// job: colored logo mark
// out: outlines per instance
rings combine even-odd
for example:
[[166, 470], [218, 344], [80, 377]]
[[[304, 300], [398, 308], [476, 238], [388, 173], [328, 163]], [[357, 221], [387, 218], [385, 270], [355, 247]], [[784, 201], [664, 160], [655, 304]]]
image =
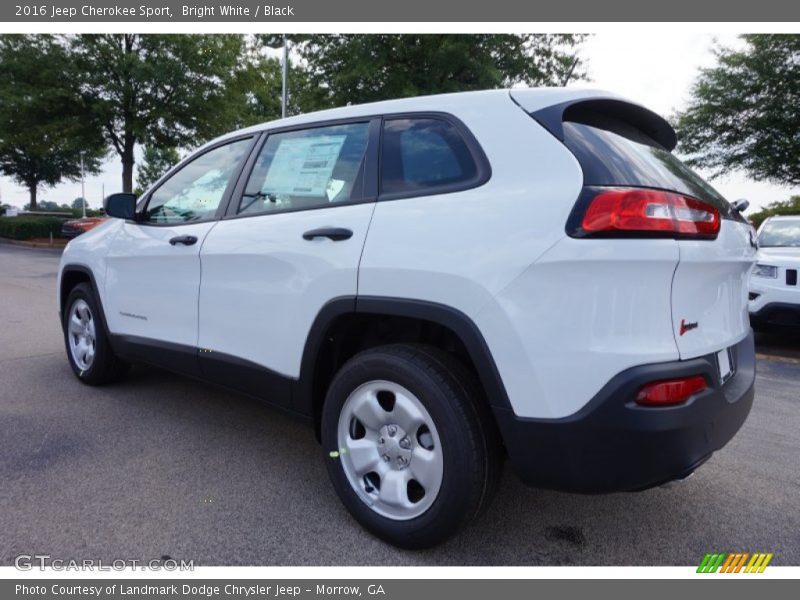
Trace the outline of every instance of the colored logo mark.
[[701, 573], [737, 573], [741, 572], [746, 573], [763, 573], [773, 557], [773, 553], [706, 553], [696, 572]]

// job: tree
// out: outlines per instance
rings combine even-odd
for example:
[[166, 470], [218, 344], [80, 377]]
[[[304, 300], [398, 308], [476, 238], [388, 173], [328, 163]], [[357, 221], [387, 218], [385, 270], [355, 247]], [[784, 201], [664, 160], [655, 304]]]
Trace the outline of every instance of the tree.
[[795, 195], [784, 201], [776, 201], [769, 204], [759, 211], [748, 215], [748, 218], [757, 229], [766, 218], [777, 215], [800, 215], [800, 195]]
[[245, 40], [241, 35], [177, 35], [104, 34], [100, 35], [81, 35], [70, 38], [72, 53], [81, 74], [81, 91], [102, 124], [102, 130], [107, 143], [120, 157], [122, 164], [122, 191], [131, 192], [133, 188], [134, 147], [144, 142], [167, 148], [191, 147], [230, 129], [236, 123], [242, 98], [231, 94], [242, 94], [242, 89], [228, 85], [246, 65], [244, 58]]
[[37, 191], [42, 186], [53, 186], [65, 179], [76, 181], [81, 177], [80, 160], [83, 153], [86, 172], [97, 173], [104, 150], [104, 143], [87, 105], [82, 100], [74, 83], [77, 75], [64, 47], [53, 36], [32, 36], [0, 35], [0, 172], [29, 189], [31, 210], [37, 210]]
[[88, 209], [89, 206], [87, 201], [81, 197], [77, 197], [72, 201], [70, 208], [73, 210], [82, 210], [84, 207]]
[[681, 140], [679, 150], [688, 155], [690, 164], [711, 169], [715, 177], [739, 169], [756, 180], [793, 185], [800, 183], [800, 107], [800, 35], [781, 35], [760, 34], [741, 36], [746, 46], [742, 49], [720, 48], [716, 50], [717, 66], [702, 70], [692, 88], [690, 105], [678, 116], [678, 128]]
[[171, 147], [161, 147], [153, 145], [148, 145], [144, 148], [142, 164], [137, 168], [137, 195], [140, 195], [172, 167], [179, 162], [180, 156], [177, 150]]
[[229, 83], [230, 94], [239, 101], [231, 107], [235, 112], [236, 125], [243, 127], [275, 119], [281, 117], [281, 92], [282, 86], [280, 61], [276, 58], [265, 54], [263, 44], [258, 39], [248, 39], [246, 45], [243, 64]]
[[[293, 104], [305, 110], [428, 94], [506, 87], [522, 83], [529, 85], [560, 85], [574, 66], [576, 49], [583, 39], [583, 35], [441, 34], [359, 34], [355, 35], [327, 35], [293, 36], [292, 41], [308, 75], [310, 84], [301, 89]], [[280, 36], [266, 36], [262, 39], [267, 45], [276, 46], [282, 43]], [[579, 70], [572, 74], [574, 78], [583, 77]]]
[[71, 207], [66, 204], [59, 204], [55, 201], [43, 200], [38, 203], [35, 207], [30, 204], [24, 205], [23, 209], [27, 211], [32, 211], [37, 210], [41, 211], [64, 212], [71, 211]]

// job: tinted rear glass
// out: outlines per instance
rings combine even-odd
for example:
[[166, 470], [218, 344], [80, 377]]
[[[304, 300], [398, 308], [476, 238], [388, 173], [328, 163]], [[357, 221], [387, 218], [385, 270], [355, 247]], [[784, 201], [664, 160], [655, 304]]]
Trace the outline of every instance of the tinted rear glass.
[[564, 122], [563, 126], [566, 145], [577, 158], [583, 170], [585, 185], [612, 186], [627, 186], [657, 188], [676, 191], [703, 200], [717, 207], [723, 216], [740, 218], [727, 201], [710, 185], [672, 154], [639, 130], [618, 119], [598, 115], [584, 122]]
[[456, 128], [450, 123], [441, 119], [429, 118], [389, 119], [383, 125], [381, 191], [386, 194], [407, 193], [439, 189], [475, 181], [478, 176], [478, 168], [466, 142]]

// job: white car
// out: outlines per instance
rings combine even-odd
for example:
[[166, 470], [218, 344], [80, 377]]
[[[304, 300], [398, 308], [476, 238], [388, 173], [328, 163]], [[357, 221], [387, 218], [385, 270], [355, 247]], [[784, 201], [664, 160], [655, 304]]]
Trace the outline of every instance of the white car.
[[767, 218], [758, 229], [759, 250], [757, 256], [757, 263], [750, 278], [749, 305], [750, 319], [754, 327], [795, 328], [800, 327], [800, 284], [798, 284], [798, 271], [800, 271], [800, 215], [796, 216], [775, 216]]
[[754, 350], [747, 309], [747, 279], [756, 255], [750, 227], [731, 205], [670, 153], [677, 140], [672, 127], [653, 112], [609, 93], [566, 89], [514, 89], [403, 99], [298, 116], [231, 133], [208, 144], [170, 171], [137, 201], [129, 193], [109, 196], [105, 207], [112, 220], [70, 242], [61, 260], [58, 298], [69, 362], [80, 381], [97, 385], [118, 379], [131, 361], [147, 363], [224, 385], [306, 417], [316, 430], [335, 490], [356, 520], [381, 538], [410, 549], [433, 545], [451, 535], [487, 507], [506, 455], [521, 478], [531, 485], [588, 493], [644, 489], [686, 476], [728, 442], [744, 422], [753, 400]]

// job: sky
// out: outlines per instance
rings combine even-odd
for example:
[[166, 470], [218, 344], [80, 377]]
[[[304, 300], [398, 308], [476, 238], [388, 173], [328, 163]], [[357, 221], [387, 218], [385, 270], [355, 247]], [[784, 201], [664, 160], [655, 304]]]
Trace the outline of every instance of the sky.
[[[692, 83], [700, 68], [714, 65], [713, 44], [736, 45], [740, 43], [733, 34], [715, 35], [675, 31], [675, 26], [664, 26], [661, 32], [649, 28], [641, 31], [630, 28], [622, 32], [596, 33], [585, 42], [580, 54], [583, 67], [588, 70], [589, 81], [573, 82], [570, 86], [601, 88], [626, 96], [668, 118], [685, 106], [688, 100]], [[741, 174], [735, 174], [710, 181], [729, 200], [748, 198], [752, 211], [773, 201], [786, 199], [793, 194], [800, 194], [800, 190], [753, 181]], [[88, 176], [85, 181], [85, 195], [91, 207], [100, 208], [103, 196], [121, 190], [121, 165], [116, 154], [111, 156], [98, 176]], [[53, 188], [40, 189], [38, 199], [69, 203], [81, 195], [81, 183], [65, 182]], [[8, 178], [0, 176], [0, 202], [22, 207], [28, 200], [28, 192]]]

